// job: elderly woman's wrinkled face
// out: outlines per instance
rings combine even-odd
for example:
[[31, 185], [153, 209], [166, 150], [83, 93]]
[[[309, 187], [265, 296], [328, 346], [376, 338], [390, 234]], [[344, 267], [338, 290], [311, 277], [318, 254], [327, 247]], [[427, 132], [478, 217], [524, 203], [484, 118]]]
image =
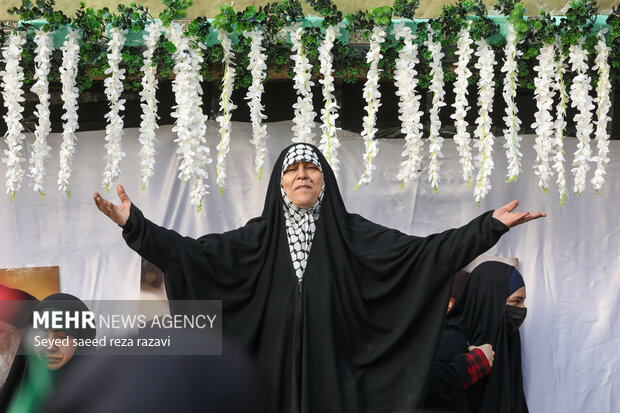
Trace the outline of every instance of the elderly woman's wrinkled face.
[[293, 204], [300, 208], [311, 208], [317, 200], [321, 192], [323, 185], [323, 175], [318, 166], [309, 162], [301, 161], [293, 164], [286, 168], [282, 177], [282, 186], [286, 194]]
[[36, 350], [39, 356], [45, 363], [49, 370], [57, 370], [63, 367], [73, 356], [76, 349], [73, 336], [61, 330], [53, 329], [48, 329], [47, 334], [42, 337], [49, 340], [49, 345], [37, 347]]

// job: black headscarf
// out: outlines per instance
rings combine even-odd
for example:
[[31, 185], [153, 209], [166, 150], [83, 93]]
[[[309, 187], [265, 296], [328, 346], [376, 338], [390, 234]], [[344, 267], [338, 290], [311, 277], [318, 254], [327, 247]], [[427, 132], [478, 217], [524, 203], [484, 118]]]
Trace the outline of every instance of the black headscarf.
[[[88, 312], [89, 310], [85, 303], [78, 298], [70, 294], [62, 293], [56, 293], [47, 297], [36, 306], [36, 311], [41, 312], [52, 310], [60, 310], [64, 312]], [[82, 328], [66, 328], [62, 330], [76, 338], [85, 340], [90, 339], [94, 339], [96, 335], [96, 329], [89, 327]]]
[[481, 264], [473, 270], [448, 316], [446, 328], [459, 330], [465, 337], [470, 345], [491, 344], [495, 352], [494, 360], [491, 373], [468, 389], [467, 396], [471, 412], [490, 413], [502, 412], [513, 413], [524, 413], [528, 412], [522, 381], [520, 336], [518, 331], [512, 335], [508, 334], [505, 317], [506, 299], [510, 295], [509, 286], [514, 267], [500, 262], [490, 261]]
[[223, 328], [247, 347], [266, 375], [268, 412], [390, 412], [415, 406], [421, 392], [446, 309], [451, 275], [494, 244], [508, 228], [487, 213], [463, 227], [422, 238], [411, 236], [373, 223], [358, 215], [347, 212], [331, 167], [315, 146], [311, 147], [319, 158], [324, 177], [324, 196], [302, 285], [294, 273], [285, 230], [283, 202], [280, 190], [283, 159], [289, 148], [285, 148], [274, 165], [262, 214], [237, 230], [191, 239], [150, 223], [134, 205], [122, 233], [129, 246], [164, 271], [168, 298], [173, 299], [223, 299]]

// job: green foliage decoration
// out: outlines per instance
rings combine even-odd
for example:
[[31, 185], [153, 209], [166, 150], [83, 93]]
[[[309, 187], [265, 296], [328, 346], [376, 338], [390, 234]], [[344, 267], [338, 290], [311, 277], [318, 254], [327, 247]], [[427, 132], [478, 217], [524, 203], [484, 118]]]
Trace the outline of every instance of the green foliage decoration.
[[251, 45], [251, 39], [242, 35], [246, 31], [250, 31], [256, 28], [261, 27], [265, 24], [267, 16], [262, 7], [258, 9], [253, 6], [248, 6], [245, 10], [241, 11], [236, 14], [236, 22], [234, 30], [239, 36], [239, 42], [233, 45], [233, 50], [235, 54], [236, 67], [235, 68], [235, 88], [247, 88], [251, 85], [252, 81], [251, 73], [246, 69], [249, 65], [250, 61], [249, 57], [249, 53]]
[[514, 27], [516, 32], [520, 39], [524, 38], [524, 33], [528, 32], [528, 27], [527, 22], [525, 18], [525, 14], [526, 10], [522, 3], [517, 1], [512, 4], [511, 7], [507, 7], [503, 9], [503, 13], [508, 16], [508, 20]]
[[313, 10], [323, 17], [322, 27], [325, 29], [327, 27], [339, 24], [343, 19], [342, 12], [338, 10], [337, 6], [330, 0], [308, 0], [308, 2], [313, 8]]
[[365, 73], [366, 69], [364, 69], [366, 63], [364, 50], [344, 43], [337, 38], [334, 47], [332, 50], [333, 56], [333, 65], [335, 76], [341, 78], [344, 83], [356, 83], [361, 76]]
[[[389, 27], [392, 23], [392, 8], [388, 6], [374, 8], [369, 11], [360, 11], [356, 13], [346, 15], [349, 32], [357, 33], [361, 33], [364, 39], [369, 40], [374, 28], [384, 26], [389, 32]], [[336, 49], [347, 53], [348, 62], [356, 62], [357, 70], [353, 70], [341, 67], [340, 64], [344, 61], [334, 58], [334, 66], [337, 74], [342, 74], [346, 82], [351, 82], [358, 81], [352, 77], [359, 77], [365, 74], [369, 67], [369, 63], [366, 62], [366, 57], [367, 47], [355, 49], [340, 46]], [[387, 79], [393, 79], [393, 74], [395, 67], [395, 61], [397, 57], [397, 48], [401, 43], [386, 39], [381, 45], [381, 53], [383, 57], [379, 63], [379, 69], [382, 69], [381, 77]]]
[[187, 9], [193, 5], [193, 0], [162, 0], [162, 4], [166, 6], [166, 9], [159, 14], [159, 18], [163, 25], [167, 27], [172, 21], [185, 19], [187, 16]]
[[[81, 92], [106, 78], [105, 71], [108, 67], [106, 55], [107, 30], [111, 27], [118, 27], [130, 33], [141, 33], [154, 18], [146, 7], [134, 2], [112, 8], [92, 9], [82, 2], [72, 18], [56, 8], [55, 0], [21, 0], [21, 4], [8, 8], [9, 13], [22, 21], [18, 29], [26, 32], [27, 42], [24, 46], [21, 63], [25, 71], [25, 83], [31, 83], [34, 70], [34, 25], [27, 22], [43, 20], [42, 30], [53, 32], [70, 25], [80, 31], [81, 44], [77, 84]], [[251, 6], [237, 12], [232, 6], [223, 6], [211, 22], [205, 17], [197, 17], [188, 23], [185, 34], [193, 40], [195, 48], [213, 42], [213, 29], [220, 28], [234, 34], [233, 48], [236, 66], [235, 88], [247, 88], [251, 83], [251, 75], [246, 69], [249, 63], [250, 40], [243, 33], [259, 26], [263, 31], [268, 64], [275, 73], [285, 72], [292, 77], [291, 45], [283, 34], [284, 28], [305, 19], [300, 0], [282, 0], [259, 7]], [[594, 0], [574, 0], [563, 17], [555, 17], [544, 11], [532, 17], [526, 17], [526, 10], [520, 0], [497, 0], [495, 8], [512, 23], [519, 36], [519, 48], [522, 54], [517, 63], [519, 68], [519, 87], [533, 89], [534, 70], [541, 45], [559, 42], [563, 54], [567, 55], [569, 48], [585, 37], [584, 47], [591, 53], [591, 65], [597, 39], [593, 27], [598, 10]], [[444, 80], [449, 83], [455, 79], [453, 69], [456, 58], [454, 53], [459, 31], [470, 21], [472, 39], [485, 38], [494, 48], [497, 62], [501, 62], [505, 40], [499, 35], [499, 27], [488, 16], [487, 8], [481, 0], [457, 0], [452, 4], [444, 6], [438, 18], [415, 24], [420, 60], [418, 67], [420, 89], [428, 88], [430, 80], [428, 62], [430, 55], [424, 44], [430, 26], [435, 31], [435, 41], [441, 41], [446, 57], [443, 62]], [[349, 33], [360, 33], [362, 38], [369, 39], [373, 27], [384, 26], [391, 32], [392, 17], [413, 20], [420, 0], [395, 0], [393, 4], [349, 14], [346, 17]], [[303, 47], [313, 67], [313, 77], [319, 77], [318, 48], [324, 37], [324, 28], [343, 22], [343, 14], [331, 0], [306, 0], [316, 13], [323, 17], [320, 27], [306, 27], [302, 36]], [[367, 47], [337, 39], [333, 49], [333, 65], [336, 76], [346, 82], [356, 82], [363, 78], [368, 67], [365, 58]], [[612, 85], [620, 80], [620, 7], [615, 7], [607, 19]], [[127, 75], [124, 81], [126, 90], [133, 91], [140, 88], [143, 47], [126, 45], [121, 52]], [[165, 80], [172, 77], [174, 45], [161, 35], [154, 56], [159, 78]], [[380, 47], [383, 58], [380, 63], [382, 79], [392, 79], [398, 53], [404, 44], [389, 37]], [[207, 82], [221, 74], [222, 47], [216, 44], [203, 49], [204, 64], [200, 71]], [[157, 16], [166, 27], [176, 20], [185, 19], [193, 0], [161, 0], [166, 8]], [[53, 50], [52, 67], [57, 68], [61, 63], [61, 51]], [[5, 24], [0, 29], [0, 43], [5, 44], [9, 27]], [[52, 70], [48, 78], [52, 83], [59, 80], [59, 70]], [[500, 63], [496, 67], [496, 81], [501, 82]], [[477, 80], [472, 60], [471, 84]], [[566, 80], [570, 85], [572, 74], [567, 73]], [[597, 73], [591, 73], [595, 83]]]
[[234, 32], [237, 19], [237, 14], [232, 6], [221, 6], [220, 9], [220, 13], [217, 14], [213, 20], [212, 25], [215, 29], [224, 30], [230, 33]]
[[[29, 0], [25, 0], [20, 7], [11, 7], [6, 11], [11, 15], [19, 15], [22, 22], [25, 22], [37, 20], [45, 20], [46, 22], [41, 28], [41, 30], [49, 32], [56, 30], [60, 27], [71, 23], [71, 19], [68, 17], [61, 11], [54, 9], [55, 4], [55, 0], [36, 0], [34, 4]], [[26, 26], [26, 29], [31, 28]]]
[[373, 29], [378, 26], [383, 26], [387, 27], [391, 24], [392, 8], [388, 6], [384, 6], [382, 7], [374, 8], [369, 11], [359, 11], [353, 14], [347, 14], [346, 18], [348, 22], [349, 30], [352, 31], [357, 31], [362, 33], [365, 39], [369, 39]]
[[558, 26], [561, 33], [561, 43], [565, 48], [579, 43], [580, 39], [585, 35], [590, 37], [597, 11], [596, 3], [591, 0], [577, 0], [572, 2], [564, 17]]
[[404, 0], [395, 0], [392, 8], [393, 10], [393, 15], [404, 19], [408, 19], [413, 20], [417, 9], [419, 5], [419, 0], [410, 0], [412, 1]]

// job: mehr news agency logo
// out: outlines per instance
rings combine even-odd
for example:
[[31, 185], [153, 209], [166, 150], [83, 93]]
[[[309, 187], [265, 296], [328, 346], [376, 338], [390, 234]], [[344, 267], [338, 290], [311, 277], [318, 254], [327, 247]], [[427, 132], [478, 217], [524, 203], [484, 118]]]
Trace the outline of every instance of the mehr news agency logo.
[[168, 330], [203, 330], [214, 329], [217, 325], [218, 314], [173, 314], [154, 315], [150, 320], [145, 314], [96, 314], [92, 311], [49, 309], [43, 311], [33, 311], [33, 329], [35, 333], [33, 337], [34, 348], [50, 348], [54, 346], [66, 346], [87, 348], [124, 347], [171, 347], [171, 339], [169, 335], [165, 337], [112, 337], [102, 336], [98, 338], [85, 338], [68, 335], [61, 337], [48, 335], [45, 331], [61, 331], [92, 330], [96, 331], [117, 330], [126, 336], [136, 329], [157, 331]]

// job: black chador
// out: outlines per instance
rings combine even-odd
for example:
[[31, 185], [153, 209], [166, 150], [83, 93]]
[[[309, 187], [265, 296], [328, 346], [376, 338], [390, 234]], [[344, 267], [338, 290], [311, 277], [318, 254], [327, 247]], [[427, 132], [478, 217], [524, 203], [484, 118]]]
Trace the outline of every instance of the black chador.
[[223, 329], [243, 344], [254, 357], [265, 376], [269, 412], [337, 413], [390, 412], [414, 407], [422, 391], [446, 310], [451, 276], [478, 255], [493, 246], [508, 228], [487, 212], [463, 227], [420, 238], [380, 226], [346, 210], [332, 169], [316, 148], [311, 147], [319, 160], [324, 180], [324, 193], [303, 278], [298, 278], [293, 267], [287, 234], [281, 189], [281, 171], [288, 147], [279, 156], [272, 173], [262, 214], [242, 227], [222, 234], [208, 234], [195, 240], [150, 223], [134, 205], [122, 233], [129, 246], [164, 271], [168, 299], [223, 300]]
[[[490, 261], [481, 264], [475, 268], [449, 313], [429, 375], [425, 407], [430, 407], [445, 411], [463, 413], [528, 413], [528, 408], [523, 389], [520, 336], [517, 326], [511, 325], [508, 311], [515, 306], [506, 305], [506, 300], [514, 291], [510, 291], [512, 273], [516, 272], [522, 282], [522, 277], [514, 267], [500, 262]], [[489, 374], [481, 378], [465, 389], [463, 385], [468, 380], [470, 375], [465, 358], [469, 345], [479, 345], [486, 343], [491, 344], [495, 353], [492, 368]]]

